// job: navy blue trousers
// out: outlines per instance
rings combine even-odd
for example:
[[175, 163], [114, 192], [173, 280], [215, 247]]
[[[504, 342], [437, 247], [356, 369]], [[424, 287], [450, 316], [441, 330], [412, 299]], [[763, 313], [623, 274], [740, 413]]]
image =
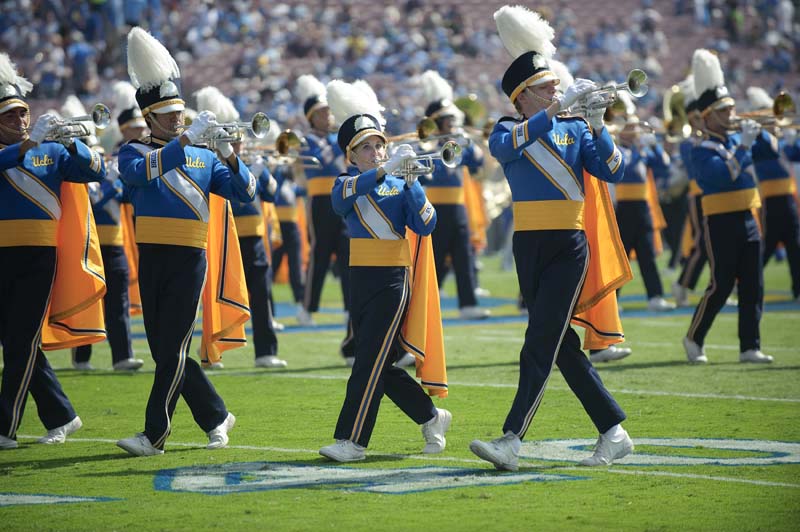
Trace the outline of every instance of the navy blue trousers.
[[687, 337], [702, 346], [716, 316], [724, 305], [736, 282], [738, 281], [738, 332], [741, 352], [752, 349], [760, 349], [760, 323], [763, 307], [763, 286], [762, 245], [759, 227], [756, 220], [748, 210], [707, 216], [704, 221], [707, 252], [711, 271], [710, 282], [694, 313]]
[[351, 273], [358, 282], [351, 292], [352, 309], [351, 314], [355, 340], [355, 361], [347, 386], [345, 399], [336, 426], [334, 438], [351, 440], [365, 447], [368, 445], [376, 420], [381, 400], [384, 394], [418, 425], [433, 419], [436, 413], [432, 400], [418, 383], [403, 369], [393, 365], [401, 352], [397, 340], [402, 322], [407, 311], [410, 295], [409, 269], [405, 267], [351, 267]]
[[524, 437], [540, 404], [554, 364], [558, 366], [568, 385], [579, 400], [599, 432], [603, 433], [625, 419], [625, 413], [604, 386], [597, 372], [581, 349], [579, 336], [570, 326], [571, 317], [585, 279], [588, 263], [588, 248], [584, 231], [570, 230], [543, 230], [539, 231], [518, 231], [513, 234], [513, 250], [521, 293], [528, 309], [528, 325], [520, 355], [520, 372], [517, 392], [503, 427], [503, 432], [511, 431], [520, 437]]
[[53, 284], [57, 261], [55, 247], [0, 247], [0, 341], [3, 347], [3, 359], [4, 365], [0, 390], [0, 435], [14, 439], [25, 408], [29, 391], [37, 406], [39, 418], [48, 430], [64, 425], [76, 416], [75, 410], [63, 390], [54, 372], [40, 348], [42, 328]]
[[296, 222], [280, 222], [280, 227], [282, 239], [282, 246], [275, 248], [272, 252], [273, 266], [273, 278], [285, 256], [288, 262], [289, 279], [295, 303], [301, 303], [304, 298], [304, 279], [302, 269], [302, 252], [299, 229]]
[[620, 234], [626, 252], [629, 256], [632, 249], [636, 253], [636, 257], [646, 290], [648, 299], [663, 295], [663, 288], [655, 260], [654, 226], [649, 207], [646, 201], [619, 201], [616, 207], [616, 216]]
[[786, 249], [791, 278], [792, 293], [794, 298], [800, 297], [800, 221], [798, 217], [798, 207], [793, 195], [782, 195], [765, 198], [762, 208], [762, 221], [764, 229], [764, 245], [763, 261], [765, 265], [772, 256], [779, 242], [783, 243]]
[[681, 244], [687, 212], [687, 198], [684, 194], [669, 201], [660, 202], [660, 206], [666, 222], [667, 226], [662, 232], [663, 239], [670, 249], [670, 258], [668, 264], [669, 268], [673, 269], [677, 267], [681, 260], [682, 254], [682, 248]]
[[239, 237], [246, 283], [249, 295], [255, 357], [278, 355], [278, 341], [273, 325], [273, 316], [270, 302], [272, 289], [271, 282], [270, 266], [262, 237], [258, 236]]
[[[104, 297], [104, 316], [107, 333], [107, 338], [110, 345], [113, 364], [133, 357], [130, 332], [129, 299], [129, 269], [124, 247], [118, 246], [105, 245], [100, 247], [103, 261], [106, 281], [107, 291]], [[77, 362], [89, 362], [93, 347], [89, 344], [75, 349], [73, 358]]]
[[318, 195], [309, 198], [310, 224], [309, 222], [310, 258], [305, 285], [304, 306], [308, 312], [315, 312], [319, 310], [319, 305], [324, 282], [331, 263], [331, 258], [334, 253], [340, 270], [341, 286], [345, 310], [349, 310], [350, 284], [349, 261], [349, 239], [343, 220], [333, 210], [330, 195]]
[[196, 422], [204, 432], [209, 432], [223, 422], [227, 415], [225, 404], [197, 362], [188, 356], [207, 268], [205, 249], [191, 247], [151, 244], [140, 244], [139, 279], [145, 329], [152, 357], [156, 365], [154, 379], [147, 405], [144, 432], [155, 447], [162, 448], [170, 432], [172, 416], [179, 396], [183, 396]]
[[448, 204], [434, 205], [437, 215], [436, 227], [431, 235], [436, 270], [440, 289], [447, 274], [446, 257], [451, 257], [456, 282], [459, 308], [477, 306], [477, 300], [475, 294], [476, 282], [474, 264], [474, 258], [470, 241], [470, 235], [467, 214], [464, 205]]
[[705, 241], [705, 232], [703, 222], [702, 195], [698, 195], [689, 199], [689, 218], [694, 236], [694, 240], [691, 253], [686, 262], [678, 279], [679, 284], [685, 288], [694, 290], [704, 267], [708, 259]]

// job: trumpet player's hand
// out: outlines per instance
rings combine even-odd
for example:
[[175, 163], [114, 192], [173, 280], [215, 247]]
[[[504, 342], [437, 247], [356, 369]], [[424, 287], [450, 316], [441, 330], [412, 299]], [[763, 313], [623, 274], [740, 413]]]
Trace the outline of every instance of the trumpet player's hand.
[[560, 102], [560, 110], [563, 111], [573, 106], [581, 95], [596, 88], [596, 84], [590, 80], [578, 78], [565, 92], [563, 97]]
[[656, 139], [655, 133], [650, 132], [646, 132], [641, 134], [640, 138], [640, 142], [643, 147], [652, 147], [656, 146], [657, 142], [657, 137]]
[[382, 166], [386, 174], [397, 175], [398, 170], [400, 170], [403, 164], [403, 161], [409, 158], [416, 157], [416, 153], [410, 145], [406, 144], [400, 144], [386, 163]]
[[604, 98], [599, 94], [592, 94], [587, 99], [587, 110], [585, 114], [585, 118], [595, 132], [599, 134], [605, 126], [604, 121], [605, 108], [598, 105]]
[[[223, 140], [215, 140], [214, 147], [223, 159], [229, 159], [234, 153], [230, 142]], [[224, 128], [218, 127], [211, 125], [215, 128], [211, 132], [211, 139], [217, 139], [230, 135]]]
[[748, 148], [752, 147], [761, 130], [761, 125], [755, 121], [750, 119], [746, 119], [741, 122], [741, 146]]
[[190, 144], [197, 144], [210, 128], [215, 127], [217, 124], [215, 114], [210, 111], [201, 111], [195, 118], [190, 126], [184, 131], [183, 135], [186, 136]]
[[38, 145], [52, 132], [56, 125], [58, 118], [54, 114], [48, 113], [39, 117], [33, 127], [29, 136], [29, 139], [34, 143]]

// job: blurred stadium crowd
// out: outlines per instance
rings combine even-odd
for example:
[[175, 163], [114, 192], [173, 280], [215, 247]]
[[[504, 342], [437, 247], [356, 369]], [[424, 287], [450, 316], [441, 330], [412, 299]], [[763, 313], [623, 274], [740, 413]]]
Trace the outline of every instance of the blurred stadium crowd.
[[[396, 133], [411, 130], [423, 111], [414, 77], [430, 68], [438, 71], [453, 84], [456, 95], [476, 93], [493, 117], [512, 112], [497, 85], [508, 59], [495, 30], [491, 14], [501, 3], [475, 0], [408, 0], [392, 6], [361, 0], [316, 1], [174, 0], [1, 0], [0, 46], [16, 60], [24, 75], [34, 83], [34, 117], [48, 107], [58, 107], [65, 96], [75, 93], [87, 104], [108, 100], [112, 81], [127, 78], [124, 39], [131, 25], [145, 26], [171, 50], [181, 68], [186, 96], [206, 85], [215, 85], [232, 98], [244, 117], [263, 110], [283, 125], [300, 126], [302, 103], [292, 96], [296, 77], [309, 72], [324, 81], [334, 78], [367, 79], [387, 106], [391, 106], [389, 130]], [[603, 6], [588, 0], [561, 1], [543, 0], [530, 6], [549, 18], [556, 32], [557, 58], [565, 62], [576, 77], [622, 81], [633, 66], [648, 71], [652, 89], [638, 106], [657, 114], [663, 90], [686, 75], [693, 49], [703, 46], [718, 51], [734, 97], [742, 98], [748, 85], [762, 85], [771, 95], [782, 89], [795, 93], [800, 85], [797, 74], [800, 45], [796, 2], [784, 0], [620, 0]]]

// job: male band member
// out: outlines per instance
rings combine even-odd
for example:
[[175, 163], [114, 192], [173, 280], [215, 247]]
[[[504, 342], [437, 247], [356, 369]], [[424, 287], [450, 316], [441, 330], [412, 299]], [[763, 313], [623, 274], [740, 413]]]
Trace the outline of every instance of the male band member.
[[[36, 403], [39, 416], [48, 432], [39, 443], [63, 443], [66, 437], [83, 426], [41, 349], [43, 329], [46, 323], [57, 268], [66, 267], [61, 263], [57, 264], [57, 228], [62, 215], [62, 182], [99, 182], [106, 176], [102, 158], [79, 140], [68, 138], [61, 143], [46, 141], [58, 127], [56, 117], [51, 114], [42, 115], [30, 129], [30, 109], [25, 97], [33, 86], [18, 74], [8, 55], [0, 52], [0, 340], [2, 344], [4, 365], [0, 390], [0, 450], [17, 448], [16, 433], [24, 412], [29, 391]], [[82, 246], [81, 241], [67, 243]]]
[[[769, 132], [764, 129], [757, 138], [752, 149], [752, 153], [762, 204], [761, 220], [764, 233], [763, 263], [766, 264], [775, 252], [778, 243], [784, 243], [790, 273], [793, 300], [800, 298], [800, 224], [795, 194], [795, 183], [789, 169], [792, 160], [787, 155], [786, 145], [791, 145], [792, 136], [796, 137], [796, 129], [790, 127], [785, 130], [792, 132], [780, 142], [777, 136], [778, 132]], [[772, 114], [773, 101], [761, 87], [749, 87], [747, 92], [753, 111], [766, 110]]]
[[[262, 201], [273, 202], [277, 184], [264, 163], [251, 164], [250, 170], [258, 181], [258, 195], [254, 201], [249, 202], [231, 201], [239, 241], [250, 304], [256, 367], [273, 368], [282, 368], [287, 366], [286, 360], [278, 358], [278, 342], [273, 323], [273, 316], [271, 306], [271, 284], [270, 263], [264, 243], [264, 237], [266, 230], [265, 218], [262, 209]], [[223, 94], [215, 87], [204, 87], [196, 93], [198, 111], [209, 111], [215, 114], [217, 121], [221, 123], [239, 122], [240, 116], [232, 101]], [[235, 155], [239, 155], [242, 148], [242, 141], [230, 143]], [[221, 159], [225, 158], [224, 153], [218, 153]]]
[[503, 427], [504, 436], [488, 442], [474, 439], [469, 450], [499, 469], [517, 471], [521, 443], [539, 406], [553, 366], [557, 364], [567, 382], [586, 410], [600, 434], [594, 454], [580, 463], [591, 466], [607, 465], [631, 452], [634, 445], [621, 424], [626, 415], [603, 385], [595, 369], [581, 349], [579, 337], [569, 325], [589, 268], [587, 236], [584, 230], [584, 195], [591, 185], [583, 170], [608, 181], [618, 181], [625, 171], [622, 157], [602, 122], [602, 108], [587, 114], [588, 122], [579, 117], [560, 117], [555, 115], [576, 102], [579, 95], [596, 87], [591, 81], [578, 79], [561, 98], [556, 98], [558, 78], [549, 70], [547, 60], [554, 52], [552, 27], [537, 14], [522, 7], [505, 6], [494, 14], [501, 40], [515, 59], [503, 75], [502, 88], [523, 118], [503, 118], [495, 125], [489, 140], [490, 152], [502, 165], [511, 187], [514, 204], [514, 253], [520, 287], [529, 311], [529, 322], [520, 356], [520, 374], [517, 392]]
[[[100, 184], [90, 186], [90, 197], [98, 232], [106, 277], [107, 291], [104, 297], [104, 314], [108, 339], [111, 350], [114, 371], [128, 371], [140, 369], [144, 361], [133, 356], [130, 327], [129, 276], [128, 260], [123, 243], [123, 226], [121, 222], [120, 204], [126, 199], [117, 164], [118, 147], [109, 162], [106, 179]], [[135, 100], [135, 88], [127, 82], [121, 81], [114, 84], [115, 106], [118, 114], [117, 120], [123, 143], [142, 138], [147, 125]], [[77, 370], [93, 370], [90, 360], [93, 348], [90, 344], [74, 348], [73, 353], [73, 365]], [[75, 109], [75, 114], [85, 114], [85, 110]]]
[[696, 309], [690, 326], [683, 343], [689, 363], [702, 364], [708, 361], [703, 347], [706, 335], [737, 281], [739, 289], [739, 324], [740, 362], [771, 363], [773, 358], [760, 352], [760, 320], [763, 308], [763, 269], [761, 255], [761, 236], [757, 221], [752, 211], [761, 205], [754, 173], [751, 148], [760, 132], [760, 126], [752, 120], [743, 120], [740, 133], [729, 134], [735, 112], [735, 102], [724, 83], [724, 76], [717, 56], [705, 49], [697, 49], [694, 54], [692, 64], [698, 109], [702, 115], [707, 138], [692, 150], [692, 159], [703, 196], [704, 227], [711, 274], [709, 285]]
[[212, 193], [243, 202], [253, 201], [256, 190], [256, 180], [227, 143], [217, 142], [217, 149], [225, 159], [221, 163], [210, 150], [193, 146], [219, 130], [212, 112], [201, 112], [182, 134], [184, 102], [180, 92], [180, 71], [165, 47], [142, 28], [136, 27], [128, 33], [128, 67], [133, 85], [137, 87], [136, 98], [151, 131], [150, 139], [130, 142], [121, 148], [119, 158], [121, 180], [129, 187], [136, 218], [136, 238], [139, 249], [139, 279], [145, 329], [152, 356], [156, 364], [154, 380], [147, 406], [144, 432], [116, 442], [119, 447], [136, 456], [162, 454], [171, 429], [171, 418], [179, 397], [184, 397], [196, 422], [209, 437], [208, 449], [225, 447], [235, 420], [197, 362], [188, 355], [207, 268], [206, 253], [209, 213], [208, 195]]
[[[436, 407], [420, 385], [404, 370], [392, 364], [410, 346], [401, 339], [401, 326], [412, 303], [410, 299], [421, 295], [411, 287], [411, 254], [406, 228], [421, 236], [429, 235], [436, 224], [436, 213], [415, 176], [402, 177], [397, 174], [405, 158], [415, 156], [410, 146], [403, 146], [386, 162], [386, 142], [378, 111], [366, 108], [362, 92], [355, 86], [336, 80], [328, 84], [328, 94], [337, 116], [344, 120], [337, 136], [340, 147], [360, 173], [355, 176], [343, 174], [337, 179], [332, 192], [333, 206], [346, 222], [351, 238], [350, 265], [354, 275], [351, 295], [353, 324], [355, 336], [355, 360], [334, 434], [336, 443], [320, 448], [320, 454], [337, 462], [362, 461], [375, 424], [381, 399], [385, 393], [411, 420], [420, 425], [426, 443], [423, 453], [440, 453], [446, 444], [445, 434], [451, 422], [451, 412]], [[421, 268], [416, 264], [414, 276], [421, 275]]]
[[[437, 277], [441, 288], [446, 274], [446, 260], [450, 257], [455, 277], [461, 319], [483, 319], [490, 315], [489, 310], [479, 308], [475, 292], [477, 285], [475, 277], [475, 259], [471, 245], [468, 215], [464, 203], [463, 174], [465, 170], [474, 173], [478, 171], [483, 161], [483, 155], [479, 147], [472, 144], [462, 147], [462, 161], [453, 168], [446, 167], [441, 160], [434, 161], [434, 170], [430, 177], [423, 180], [428, 198], [436, 209], [438, 222], [431, 237], [436, 261]], [[436, 146], [441, 147], [450, 135], [454, 135], [458, 115], [463, 114], [452, 102], [453, 92], [448, 82], [435, 71], [427, 71], [420, 76], [426, 102], [425, 117], [435, 121], [437, 128], [436, 135], [443, 136]]]

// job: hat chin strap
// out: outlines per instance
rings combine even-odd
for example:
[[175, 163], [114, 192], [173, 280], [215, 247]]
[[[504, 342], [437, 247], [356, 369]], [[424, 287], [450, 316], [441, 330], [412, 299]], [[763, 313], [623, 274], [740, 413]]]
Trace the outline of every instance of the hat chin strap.
[[5, 138], [9, 136], [13, 138], [18, 138], [19, 140], [14, 141], [14, 143], [23, 141], [29, 137], [28, 132], [10, 128], [0, 123], [0, 131]]

